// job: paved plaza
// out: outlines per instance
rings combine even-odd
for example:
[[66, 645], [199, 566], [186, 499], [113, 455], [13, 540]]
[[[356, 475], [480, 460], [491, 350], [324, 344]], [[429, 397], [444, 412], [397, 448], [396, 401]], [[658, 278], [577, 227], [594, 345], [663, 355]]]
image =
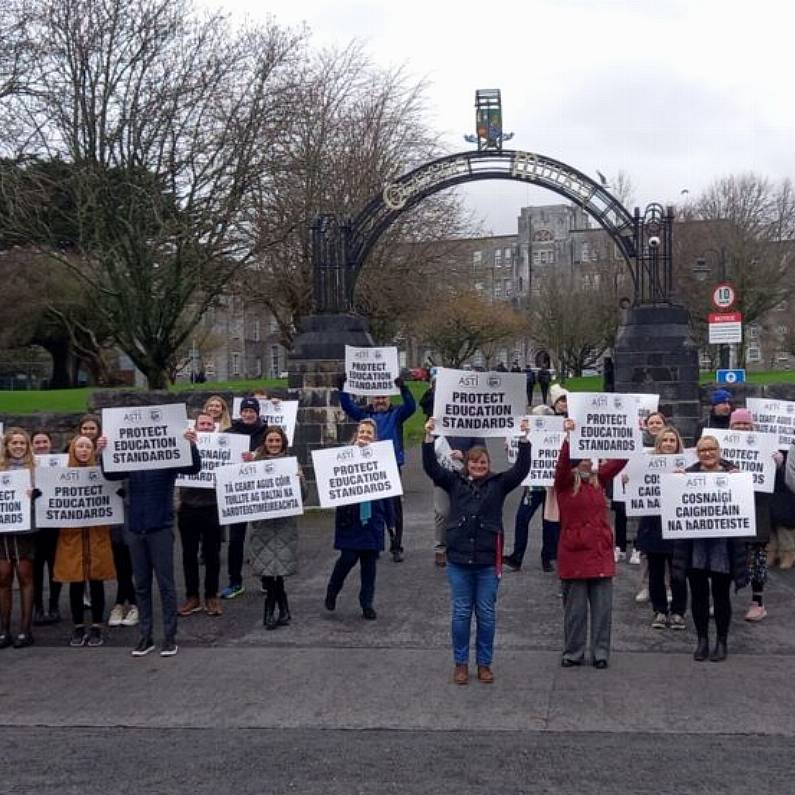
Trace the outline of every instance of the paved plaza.
[[[622, 562], [615, 584], [612, 662], [608, 670], [559, 668], [562, 616], [557, 577], [540, 572], [538, 516], [531, 527], [531, 546], [522, 572], [505, 572], [500, 588], [494, 685], [452, 686], [447, 583], [444, 572], [432, 566], [431, 491], [414, 449], [406, 470], [406, 560], [396, 565], [386, 555], [380, 560], [376, 593], [377, 622], [362, 621], [357, 602], [358, 572], [352, 573], [333, 613], [323, 610], [324, 589], [334, 558], [330, 517], [313, 511], [304, 516], [299, 574], [287, 581], [294, 624], [266, 633], [258, 584], [249, 577], [245, 596], [226, 603], [221, 619], [199, 614], [180, 621], [178, 657], [134, 659], [128, 653], [138, 636], [133, 628], [110, 629], [103, 649], [67, 648], [68, 624], [38, 629], [34, 649], [0, 651], [0, 733], [6, 764], [0, 779], [0, 792], [369, 792], [640, 792], [784, 792], [793, 790], [795, 764], [795, 571], [771, 571], [767, 597], [768, 619], [754, 626], [741, 620], [750, 594], [735, 595], [729, 659], [721, 664], [692, 662], [695, 634], [650, 629], [651, 607], [634, 603], [640, 568]], [[517, 492], [505, 507], [510, 540]]]

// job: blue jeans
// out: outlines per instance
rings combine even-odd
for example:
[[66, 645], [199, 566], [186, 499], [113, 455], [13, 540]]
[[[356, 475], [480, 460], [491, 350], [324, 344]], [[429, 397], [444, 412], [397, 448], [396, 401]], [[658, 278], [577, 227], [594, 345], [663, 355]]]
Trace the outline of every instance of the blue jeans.
[[490, 665], [492, 660], [496, 621], [496, 599], [499, 580], [494, 565], [465, 565], [453, 563], [448, 560], [446, 570], [451, 589], [452, 605], [452, 635], [454, 659], [455, 664], [468, 663], [471, 623], [473, 608], [476, 616], [476, 659], [478, 665]]
[[144, 534], [125, 531], [125, 538], [130, 550], [137, 601], [140, 613], [140, 633], [142, 638], [151, 638], [153, 633], [152, 583], [154, 573], [159, 587], [163, 615], [164, 637], [168, 640], [172, 640], [176, 637], [177, 627], [177, 603], [173, 559], [173, 545], [174, 535], [171, 526]]

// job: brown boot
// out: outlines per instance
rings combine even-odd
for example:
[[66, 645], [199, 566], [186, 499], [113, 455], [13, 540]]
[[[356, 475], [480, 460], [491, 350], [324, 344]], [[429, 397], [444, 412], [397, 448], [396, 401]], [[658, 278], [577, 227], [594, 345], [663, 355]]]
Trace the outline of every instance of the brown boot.
[[493, 683], [495, 678], [490, 666], [484, 665], [478, 665], [478, 680], [483, 683]]
[[223, 610], [220, 601], [216, 596], [212, 598], [207, 598], [205, 602], [205, 608], [207, 615], [215, 617], [223, 615]]
[[468, 666], [465, 662], [464, 664], [456, 664], [455, 667], [453, 680], [456, 685], [467, 685], [469, 680], [469, 673]]
[[186, 600], [186, 602], [179, 607], [177, 611], [178, 615], [182, 617], [186, 617], [203, 610], [201, 603], [197, 597], [191, 597]]
[[795, 564], [795, 553], [789, 551], [781, 552], [780, 563], [780, 569], [791, 569]]

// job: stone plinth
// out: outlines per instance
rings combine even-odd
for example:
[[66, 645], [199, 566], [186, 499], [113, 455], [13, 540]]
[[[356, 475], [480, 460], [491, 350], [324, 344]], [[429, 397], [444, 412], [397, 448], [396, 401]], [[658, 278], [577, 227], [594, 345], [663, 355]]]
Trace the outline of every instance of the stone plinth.
[[689, 331], [689, 315], [683, 307], [645, 305], [628, 309], [619, 330], [614, 351], [615, 375], [615, 391], [630, 393], [660, 393], [660, 410], [670, 417], [688, 444], [693, 440], [701, 415], [699, 380], [698, 351]]
[[308, 489], [307, 504], [317, 505], [317, 494], [311, 460], [311, 450], [350, 442], [356, 425], [350, 422], [340, 407], [338, 385], [344, 370], [345, 345], [368, 347], [374, 344], [365, 319], [354, 315], [312, 315], [305, 319], [288, 360], [288, 385], [291, 399], [299, 399], [299, 405], [293, 449], [303, 467]]

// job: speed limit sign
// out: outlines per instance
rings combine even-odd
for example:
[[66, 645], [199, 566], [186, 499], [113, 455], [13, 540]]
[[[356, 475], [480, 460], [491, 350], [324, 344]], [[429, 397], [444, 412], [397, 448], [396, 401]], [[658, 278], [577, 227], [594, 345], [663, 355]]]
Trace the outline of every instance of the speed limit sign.
[[731, 308], [735, 304], [736, 298], [736, 293], [734, 287], [728, 283], [719, 283], [714, 289], [712, 295], [712, 301], [715, 308], [719, 310], [726, 310]]

